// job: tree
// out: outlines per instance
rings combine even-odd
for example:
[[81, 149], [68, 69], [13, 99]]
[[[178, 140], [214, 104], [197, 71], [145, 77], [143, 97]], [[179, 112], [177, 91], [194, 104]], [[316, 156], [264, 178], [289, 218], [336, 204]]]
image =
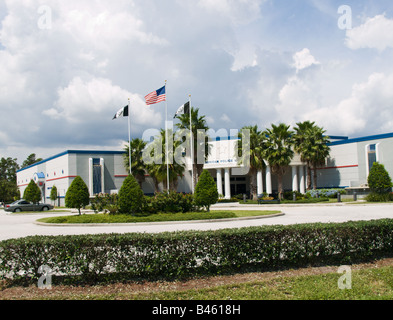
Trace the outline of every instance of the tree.
[[[253, 126], [247, 126], [243, 127], [239, 133], [240, 140], [238, 140], [236, 145], [235, 150], [240, 150], [242, 155], [243, 155], [244, 150], [249, 149], [250, 155], [250, 170], [248, 174], [250, 177], [250, 190], [253, 200], [257, 200], [258, 196], [257, 191], [257, 172], [264, 169], [265, 165], [263, 159], [264, 140], [265, 136], [263, 135], [262, 131], [259, 130], [257, 125]], [[246, 142], [242, 140], [242, 130], [250, 130], [250, 138], [249, 145], [245, 145]], [[240, 164], [242, 164], [240, 160]]]
[[19, 190], [15, 182], [8, 181], [4, 179], [0, 179], [0, 202], [7, 203], [7, 202], [11, 202], [15, 200], [20, 198], [20, 195]]
[[2, 180], [11, 181], [16, 183], [16, 173], [19, 169], [20, 168], [17, 162], [17, 159], [13, 159], [9, 157], [10, 158], [1, 158], [0, 163], [0, 180]]
[[58, 194], [57, 187], [54, 185], [51, 190], [50, 197], [51, 200], [55, 202], [57, 200], [58, 196]]
[[[195, 186], [202, 172], [205, 163], [198, 163], [198, 150], [204, 150], [206, 160], [209, 155], [210, 149], [208, 139], [205, 139], [205, 141], [198, 144], [198, 130], [204, 130], [205, 132], [209, 130], [209, 128], [206, 122], [205, 116], [199, 116], [199, 108], [191, 107], [191, 120], [193, 139], [193, 152], [194, 156], [193, 163], [194, 178], [193, 185]], [[190, 114], [183, 114], [177, 117], [180, 121], [180, 123], [176, 124], [177, 128], [181, 130], [190, 130]]]
[[311, 166], [310, 157], [307, 148], [311, 145], [307, 143], [309, 134], [316, 122], [305, 121], [297, 123], [297, 127], [294, 128], [295, 132], [294, 137], [293, 135], [294, 141], [294, 148], [296, 152], [300, 154], [301, 158], [301, 161], [306, 163], [307, 177], [306, 186], [307, 184], [307, 190], [311, 190], [311, 184], [312, 186], [311, 177]]
[[39, 203], [42, 197], [41, 190], [33, 180], [32, 179], [26, 188], [23, 196], [24, 200], [34, 203]]
[[195, 203], [197, 206], [201, 206], [205, 207], [208, 212], [210, 211], [210, 205], [217, 203], [219, 197], [216, 184], [214, 180], [208, 170], [204, 170], [200, 176], [197, 184], [195, 190]]
[[[143, 183], [145, 180], [145, 175], [148, 167], [144, 164], [142, 154], [147, 144], [146, 142], [138, 138], [131, 141], [131, 158], [132, 174], [138, 182], [141, 188]], [[124, 162], [127, 172], [130, 172], [129, 149], [129, 142], [125, 148], [124, 147], [125, 152], [124, 157]]]
[[276, 175], [278, 179], [278, 191], [279, 199], [282, 200], [283, 198], [283, 183], [282, 179], [288, 168], [292, 160], [294, 155], [294, 151], [292, 149], [293, 141], [292, 137], [293, 133], [288, 125], [282, 123], [277, 126], [272, 124], [271, 128], [266, 130], [264, 133], [266, 141], [265, 143], [265, 147], [263, 151], [264, 158], [269, 164], [272, 170], [272, 173]]
[[90, 199], [89, 192], [88, 188], [83, 180], [80, 176], [77, 176], [73, 181], [67, 191], [65, 199], [65, 206], [68, 208], [73, 208], [78, 209], [79, 215], [81, 215], [81, 208], [85, 207], [86, 206], [90, 203]]
[[19, 171], [19, 166], [16, 159], [8, 158], [1, 158], [0, 161], [0, 200], [4, 202], [11, 202], [17, 198], [20, 198], [20, 195], [16, 180], [17, 180], [16, 173], [18, 169]]
[[295, 151], [299, 153], [302, 161], [306, 162], [308, 174], [307, 175], [307, 189], [311, 190], [311, 169], [313, 173], [313, 188], [317, 190], [317, 168], [324, 164], [330, 153], [330, 148], [328, 145], [330, 141], [329, 138], [325, 134], [326, 131], [323, 128], [316, 126], [314, 122], [306, 121], [302, 123], [297, 123], [297, 127], [295, 128], [294, 143]]
[[138, 213], [142, 212], [144, 203], [144, 194], [134, 176], [129, 175], [124, 181], [119, 191], [118, 203], [119, 207], [119, 212], [125, 214], [129, 214], [134, 215]]
[[[148, 172], [153, 179], [156, 187], [156, 191], [160, 182], [164, 183], [164, 190], [170, 190], [177, 191], [179, 176], [184, 175], [185, 165], [180, 163], [180, 164], [175, 161], [170, 161], [169, 168], [169, 181], [170, 185], [167, 187], [167, 175], [166, 152], [166, 133], [164, 129], [162, 129], [159, 136], [156, 137], [150, 146], [153, 148], [151, 154], [152, 163], [148, 164], [147, 167]], [[181, 151], [179, 147], [182, 142], [173, 140], [173, 148], [168, 149], [169, 155], [169, 159], [173, 158], [173, 153]], [[168, 136], [172, 135], [173, 139], [175, 137], [173, 132], [169, 129]], [[162, 152], [158, 154], [154, 154], [154, 150], [162, 150]], [[162, 145], [154, 146], [156, 144], [160, 144]]]
[[27, 167], [43, 160], [42, 158], [38, 158], [37, 160], [36, 155], [37, 154], [33, 153], [31, 154], [30, 154], [24, 162], [23, 161], [22, 168], [26, 168]]
[[385, 168], [384, 165], [377, 162], [375, 162], [372, 167], [369, 174], [368, 179], [368, 184], [372, 192], [379, 194], [384, 194], [389, 192], [393, 186], [391, 178]]

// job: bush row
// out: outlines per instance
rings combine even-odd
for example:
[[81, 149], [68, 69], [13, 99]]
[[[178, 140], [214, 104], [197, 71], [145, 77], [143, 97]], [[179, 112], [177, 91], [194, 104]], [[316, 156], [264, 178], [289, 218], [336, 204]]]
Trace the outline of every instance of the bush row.
[[202, 232], [191, 231], [187, 232], [155, 234], [123, 234], [48, 237], [39, 236], [0, 242], [0, 276], [9, 279], [37, 279], [39, 266], [48, 265], [55, 274], [66, 276], [67, 279], [76, 279], [80, 282], [98, 281], [111, 278], [113, 280], [137, 278], [151, 279], [156, 278], [178, 278], [199, 275], [211, 275], [242, 270], [249, 268], [265, 269], [306, 266], [310, 264], [331, 263], [347, 264], [353, 261], [364, 260], [391, 253], [393, 248], [393, 219], [364, 222], [350, 222], [342, 224], [311, 224], [288, 226], [270, 226]]
[[[133, 215], [140, 216], [162, 213], [177, 213], [182, 212], [184, 213], [189, 212], [198, 211], [198, 208], [195, 204], [193, 195], [174, 192], [173, 190], [168, 193], [164, 192], [155, 194], [154, 196], [147, 196], [141, 195], [141, 206], [139, 211]], [[110, 194], [100, 194], [95, 196], [95, 198], [91, 200], [91, 208], [97, 213], [102, 212], [114, 215], [119, 213], [119, 196], [116, 194], [108, 195]]]
[[202, 208], [209, 212], [211, 205], [217, 203], [218, 199], [218, 193], [214, 180], [208, 171], [204, 170], [200, 176], [195, 189], [195, 194], [186, 194], [178, 193], [172, 190], [167, 192], [156, 193], [154, 197], [146, 197], [143, 192], [139, 184], [133, 176], [129, 175], [124, 181], [118, 193], [113, 195], [103, 194], [97, 195], [94, 200], [90, 201], [92, 208], [96, 213], [103, 212], [114, 214], [120, 213], [125, 214], [129, 214], [135, 216], [163, 213], [176, 213], [183, 212], [198, 211]]

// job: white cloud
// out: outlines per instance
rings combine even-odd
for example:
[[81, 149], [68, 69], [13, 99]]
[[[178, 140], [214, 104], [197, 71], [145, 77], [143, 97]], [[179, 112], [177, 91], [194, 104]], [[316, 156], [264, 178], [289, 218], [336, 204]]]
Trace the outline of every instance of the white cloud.
[[55, 107], [43, 111], [43, 114], [54, 119], [64, 119], [72, 123], [84, 123], [93, 121], [98, 117], [106, 115], [110, 116], [110, 112], [116, 113], [121, 107], [127, 103], [127, 99], [131, 98], [131, 116], [135, 124], [140, 125], [150, 125], [152, 126], [159, 125], [161, 121], [161, 115], [146, 107], [142, 98], [137, 95], [122, 89], [118, 86], [113, 85], [109, 79], [95, 78], [89, 81], [83, 81], [81, 78], [77, 77], [71, 81], [67, 87], [58, 90], [58, 100], [54, 103]]
[[255, 49], [253, 46], [245, 45], [241, 45], [241, 47], [233, 53], [230, 54], [234, 57], [234, 61], [231, 70], [235, 72], [236, 71], [240, 71], [248, 67], [254, 67], [258, 65], [257, 56]]
[[9, 105], [16, 102], [23, 96], [30, 94], [29, 90], [27, 86], [27, 74], [24, 72], [19, 72], [18, 66], [19, 62], [18, 57], [10, 55], [7, 51], [0, 51], [0, 61], [2, 66], [0, 69], [0, 103], [4, 108], [7, 104]]
[[206, 116], [205, 118], [207, 123], [211, 126], [214, 125], [215, 121], [215, 120], [214, 118], [210, 116]]
[[225, 123], [233, 123], [231, 119], [228, 115], [224, 113], [224, 115], [223, 113], [220, 119], [222, 120], [220, 121], [223, 121]]
[[125, 6], [116, 5], [116, 2], [110, 5], [103, 5], [103, 1], [95, 1], [97, 5], [78, 1], [74, 3], [76, 9], [68, 10], [73, 7], [67, 1], [66, 8], [60, 11], [64, 13], [59, 20], [54, 22], [55, 26], [59, 25], [66, 33], [74, 35], [75, 39], [82, 44], [87, 45], [89, 44], [102, 50], [107, 49], [114, 45], [119, 45], [123, 41], [131, 42], [136, 41], [145, 44], [150, 44], [165, 45], [168, 41], [143, 30], [144, 23], [130, 12], [125, 11]]
[[225, 16], [230, 19], [231, 23], [238, 24], [249, 23], [254, 20], [260, 17], [261, 13], [260, 6], [266, 0], [199, 0], [198, 5], [201, 7], [206, 9], [211, 12], [220, 16]]
[[266, 57], [260, 60], [267, 60], [261, 63], [276, 65], [276, 68], [282, 70], [282, 74], [276, 73], [273, 78], [270, 72], [262, 77], [261, 77], [258, 91], [252, 93], [259, 96], [253, 100], [258, 101], [259, 109], [263, 106], [265, 112], [261, 113], [262, 120], [268, 125], [272, 122], [285, 122], [293, 125], [298, 121], [306, 120], [307, 113], [320, 107], [322, 100], [321, 86], [322, 76], [321, 68], [310, 68], [321, 64], [311, 55], [309, 48], [306, 48], [293, 54], [284, 55], [278, 61], [275, 53], [271, 53], [274, 59]]
[[378, 15], [372, 18], [368, 18], [365, 23], [357, 27], [347, 31], [347, 37], [345, 42], [347, 46], [351, 49], [370, 48], [374, 48], [380, 51], [393, 47], [393, 20], [388, 19], [383, 15]]
[[293, 57], [294, 63], [294, 67], [296, 68], [297, 72], [301, 70], [305, 69], [313, 65], [318, 65], [320, 64], [310, 52], [309, 48], [304, 48], [304, 49], [300, 51], [295, 53]]
[[393, 85], [393, 74], [387, 75], [380, 73], [375, 73], [369, 76], [367, 82], [359, 83], [354, 85], [350, 96], [333, 106], [321, 108], [307, 114], [307, 116], [328, 128], [330, 132], [334, 132], [346, 134], [354, 134], [357, 132], [364, 132], [370, 134], [392, 132], [393, 106], [393, 93], [391, 89]]
[[287, 84], [283, 87], [279, 93], [279, 99], [280, 103], [276, 107], [277, 112], [284, 117], [289, 121], [294, 123], [295, 121], [299, 120], [308, 112], [318, 107], [318, 94], [312, 87], [310, 83], [295, 76], [290, 78]]

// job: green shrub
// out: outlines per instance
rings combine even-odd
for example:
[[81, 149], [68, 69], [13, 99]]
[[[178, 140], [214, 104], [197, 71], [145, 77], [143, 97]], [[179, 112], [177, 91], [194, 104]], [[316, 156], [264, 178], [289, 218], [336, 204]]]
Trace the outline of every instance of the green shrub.
[[68, 189], [66, 193], [65, 200], [65, 206], [68, 208], [73, 208], [78, 209], [79, 213], [80, 216], [81, 212], [81, 209], [89, 204], [90, 200], [89, 192], [88, 188], [83, 180], [80, 176], [77, 176], [73, 181]]
[[[314, 203], [329, 202], [329, 198], [324, 197], [322, 198], [308, 198], [297, 200], [296, 203], [300, 204], [305, 203], [309, 204]], [[283, 203], [293, 203], [293, 200], [284, 200], [280, 202]]]
[[388, 173], [383, 165], [377, 162], [375, 162], [372, 167], [369, 174], [368, 179], [368, 184], [372, 192], [381, 194], [385, 193], [389, 193], [393, 185], [392, 186], [392, 181]]
[[210, 205], [217, 203], [219, 194], [218, 196], [217, 186], [213, 178], [210, 173], [206, 170], [204, 170], [201, 175], [195, 189], [195, 204], [198, 206], [205, 207], [208, 212], [210, 211]]
[[[236, 199], [236, 201], [243, 201], [244, 194], [238, 194], [233, 196], [232, 195], [232, 199]], [[246, 199], [248, 198], [246, 194]]]
[[366, 201], [371, 202], [386, 202], [393, 201], [393, 194], [391, 193], [381, 193], [373, 192], [371, 193], [365, 197]]
[[58, 198], [58, 191], [56, 186], [54, 185], [51, 190], [50, 197], [51, 200], [55, 202]]
[[118, 213], [118, 195], [116, 194], [99, 194], [95, 196], [95, 198], [91, 200], [91, 205], [93, 211], [94, 209], [95, 213], [97, 213], [101, 212], [108, 213], [113, 215]]
[[229, 199], [221, 198], [223, 199], [218, 199], [217, 203], [238, 203], [240, 200], [237, 198], [233, 197]]
[[24, 191], [24, 193], [23, 198], [27, 201], [34, 203], [39, 203], [42, 197], [40, 188], [37, 185], [32, 179]]
[[315, 190], [308, 190], [306, 193], [305, 197], [309, 199], [313, 198], [317, 198], [317, 196], [321, 198], [337, 198], [338, 193], [343, 194], [341, 195], [346, 194], [346, 190], [344, 189], [319, 189]]
[[52, 270], [52, 274], [62, 274], [79, 282], [118, 280], [136, 278], [180, 278], [199, 275], [215, 275], [227, 272], [236, 272], [253, 268], [257, 270], [300, 267], [324, 264], [349, 264], [361, 261], [365, 261], [392, 254], [393, 246], [393, 219], [324, 224], [319, 223], [299, 225], [255, 227], [214, 231], [194, 231], [152, 234], [106, 234], [50, 237], [38, 236], [4, 241], [0, 243], [0, 277], [13, 280], [22, 279], [37, 279], [40, 265], [48, 265]]
[[179, 203], [183, 213], [191, 212], [196, 211], [196, 209], [194, 203], [194, 196], [191, 194], [181, 194], [181, 196], [179, 199]]
[[195, 211], [194, 208], [194, 203], [193, 205], [194, 200], [193, 195], [189, 194], [178, 193], [174, 191], [170, 191], [168, 192], [156, 193], [154, 197], [148, 197], [148, 208], [144, 211], [147, 213], [174, 213], [183, 212], [183, 213]]
[[133, 176], [129, 175], [124, 181], [121, 188], [120, 187], [118, 198], [118, 202], [119, 212], [125, 214], [130, 214], [135, 215], [143, 213], [143, 208], [145, 204], [145, 199], [144, 194], [139, 184]]
[[284, 192], [284, 199], [287, 200], [293, 200], [293, 196], [294, 192], [296, 194], [296, 198], [297, 200], [301, 200], [305, 199], [305, 195], [297, 191], [293, 192], [295, 191], [288, 191]]

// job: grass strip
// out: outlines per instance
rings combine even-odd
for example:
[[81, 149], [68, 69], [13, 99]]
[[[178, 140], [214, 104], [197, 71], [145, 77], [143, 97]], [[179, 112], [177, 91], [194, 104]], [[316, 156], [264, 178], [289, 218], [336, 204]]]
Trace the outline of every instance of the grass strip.
[[[26, 289], [29, 293], [28, 299], [51, 300], [173, 300], [215, 300], [219, 301], [232, 300], [332, 300], [393, 300], [393, 265], [383, 267], [369, 267], [352, 272], [352, 288], [343, 290], [338, 287], [338, 282], [342, 274], [333, 272], [309, 275], [286, 275], [284, 270], [282, 275], [263, 279], [263, 273], [260, 280], [245, 281], [222, 285], [213, 285], [206, 288], [179, 290], [171, 287], [180, 287], [175, 283], [164, 283], [148, 291], [144, 289], [135, 290], [132, 286], [118, 284], [114, 287], [113, 285], [81, 288], [69, 287], [54, 287], [53, 291], [43, 292], [37, 289], [35, 293], [30, 293], [31, 289]], [[10, 291], [15, 289], [5, 289], [3, 299], [9, 299], [13, 297]], [[17, 289], [18, 294], [22, 293]]]
[[242, 211], [213, 211], [208, 213], [206, 212], [179, 213], [167, 214], [158, 214], [147, 216], [134, 216], [121, 214], [117, 215], [97, 214], [74, 215], [70, 216], [50, 217], [37, 220], [39, 222], [55, 224], [93, 224], [128, 223], [154, 222], [177, 221], [185, 221], [208, 220], [224, 219], [231, 218], [250, 217], [270, 215], [280, 213], [280, 211], [251, 211], [246, 210]]
[[334, 273], [307, 276], [285, 277], [281, 277], [264, 281], [255, 281], [248, 283], [233, 284], [198, 290], [193, 289], [185, 291], [166, 291], [155, 293], [142, 293], [128, 296], [127, 299], [150, 300], [392, 300], [393, 296], [393, 267], [389, 266], [376, 269], [371, 268], [366, 270], [354, 271], [352, 274], [352, 289], [347, 289], [343, 290], [339, 288], [338, 282], [342, 274]]

